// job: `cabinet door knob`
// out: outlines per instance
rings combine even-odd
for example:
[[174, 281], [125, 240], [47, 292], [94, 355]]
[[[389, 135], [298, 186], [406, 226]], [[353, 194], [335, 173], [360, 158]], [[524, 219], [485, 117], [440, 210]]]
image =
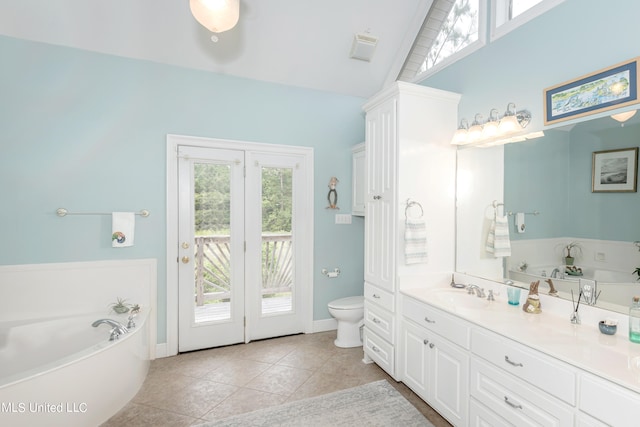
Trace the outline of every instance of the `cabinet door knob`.
[[377, 352], [381, 351], [375, 346], [372, 346], [372, 350], [376, 352]]
[[433, 343], [429, 343], [429, 346], [432, 350], [435, 346], [435, 344]]
[[511, 365], [517, 367], [523, 367], [523, 364], [521, 363], [514, 362], [510, 360], [508, 356], [505, 356], [505, 361]]
[[184, 264], [187, 264], [190, 260], [190, 258], [186, 256], [183, 256], [182, 259], [181, 259]]
[[423, 340], [424, 345], [426, 345], [430, 342], [426, 339]]

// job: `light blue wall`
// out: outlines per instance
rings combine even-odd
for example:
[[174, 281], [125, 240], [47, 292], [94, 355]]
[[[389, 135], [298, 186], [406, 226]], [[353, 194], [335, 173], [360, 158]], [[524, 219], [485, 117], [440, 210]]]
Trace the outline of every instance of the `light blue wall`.
[[466, 118], [471, 122], [476, 113], [481, 113], [486, 118], [492, 108], [497, 108], [502, 114], [509, 102], [514, 102], [519, 109], [526, 108], [534, 115], [530, 128], [535, 129], [543, 126], [543, 89], [629, 59], [639, 55], [636, 41], [640, 39], [640, 26], [637, 18], [640, 14], [640, 3], [636, 0], [619, 0], [608, 2], [597, 0], [567, 0], [550, 11], [532, 20], [505, 36], [487, 44], [477, 51], [421, 82], [426, 85], [463, 94], [459, 107], [459, 118]]
[[[331, 318], [325, 305], [334, 298], [363, 293], [363, 221], [355, 217], [353, 225], [334, 225], [334, 212], [325, 210], [329, 177], [339, 177], [340, 213], [350, 213], [351, 164], [350, 147], [364, 139], [364, 116], [361, 110], [364, 99], [242, 79], [9, 38], [0, 37], [2, 60], [0, 79], [2, 138], [0, 144], [0, 218], [3, 240], [0, 250], [0, 265], [117, 259], [158, 258], [158, 342], [166, 341], [166, 137], [168, 133], [279, 144], [314, 147], [315, 175], [314, 319]], [[59, 206], [78, 211], [126, 211], [148, 209], [152, 216], [136, 221], [136, 243], [134, 247], [114, 249], [110, 246], [110, 216], [78, 216], [59, 218], [54, 213]], [[341, 267], [342, 275], [330, 281], [320, 273], [320, 268]]]
[[514, 240], [569, 236], [567, 228], [569, 201], [567, 197], [569, 174], [569, 138], [566, 132], [559, 132], [541, 139], [514, 144], [504, 145], [504, 201], [506, 210], [514, 212], [529, 212], [540, 211], [541, 215], [526, 215], [526, 234], [517, 234], [513, 220], [509, 222], [511, 239]]
[[569, 232], [568, 236], [577, 237], [631, 242], [640, 239], [640, 227], [637, 222], [640, 212], [640, 193], [592, 193], [592, 152], [597, 151], [635, 147], [640, 146], [640, 125], [633, 126], [617, 127], [595, 135], [586, 133], [571, 132], [570, 153], [570, 172], [568, 184], [568, 196], [569, 204], [567, 228]]
[[538, 216], [527, 216], [527, 234], [517, 234], [513, 222], [510, 222], [512, 240], [565, 237], [625, 241], [632, 242], [640, 237], [637, 217], [640, 212], [640, 195], [636, 193], [592, 193], [592, 153], [598, 151], [636, 147], [640, 146], [640, 124], [631, 126], [619, 127], [593, 133], [582, 131], [577, 127], [570, 132], [551, 131], [543, 138], [522, 143], [506, 145], [504, 150], [505, 178], [504, 200], [508, 210], [530, 212], [536, 210], [543, 212]]
[[[466, 118], [470, 123], [477, 112], [488, 118], [490, 108], [497, 108], [502, 114], [509, 102], [514, 102], [520, 110], [525, 108], [532, 113], [533, 119], [528, 130], [543, 130], [543, 90], [547, 88], [633, 58], [639, 55], [636, 41], [640, 39], [640, 26], [637, 19], [640, 14], [640, 3], [636, 0], [618, 0], [614, 2], [604, 2], [597, 0], [567, 0], [554, 9], [530, 21], [506, 36], [494, 41], [425, 80], [421, 84], [463, 94], [459, 107], [459, 119]], [[568, 141], [549, 140], [544, 151], [534, 152], [530, 143], [520, 143], [517, 147], [505, 146], [505, 156], [525, 157], [531, 156], [528, 164], [523, 164], [516, 170], [507, 165], [505, 172], [505, 193], [514, 198], [517, 206], [509, 206], [508, 210], [543, 210], [546, 215], [535, 218], [527, 217], [528, 226], [526, 236], [511, 235], [515, 238], [534, 238], [569, 235], [580, 237], [618, 236], [622, 240], [637, 240], [637, 233], [625, 234], [620, 223], [633, 224], [627, 220], [638, 212], [638, 194], [593, 194], [590, 189], [591, 152], [597, 149], [609, 149], [622, 147], [610, 141], [583, 141], [584, 145], [577, 149], [572, 140], [571, 151], [571, 168], [558, 169], [564, 164], [559, 155], [568, 149]], [[621, 198], [632, 205], [613, 219], [607, 211], [610, 202], [620, 202]], [[527, 191], [533, 194], [539, 193], [547, 203], [530, 207], [525, 199]], [[623, 147], [639, 146], [637, 138], [625, 144], [621, 143]], [[593, 230], [594, 223], [609, 223]], [[540, 184], [536, 186], [530, 180], [534, 175]], [[561, 182], [574, 185], [567, 189]], [[548, 226], [549, 233], [539, 231]]]

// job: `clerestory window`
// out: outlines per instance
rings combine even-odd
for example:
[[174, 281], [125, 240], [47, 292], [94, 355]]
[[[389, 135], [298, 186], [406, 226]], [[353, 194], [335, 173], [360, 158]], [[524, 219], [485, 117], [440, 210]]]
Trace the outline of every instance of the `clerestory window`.
[[434, 67], [438, 64], [476, 42], [480, 40], [479, 34], [480, 24], [480, 0], [457, 0], [446, 2], [440, 2], [442, 6], [448, 6], [448, 12], [440, 24], [437, 35], [433, 41], [418, 73], [422, 73]]
[[492, 20], [493, 24], [491, 27], [491, 39], [494, 40], [504, 35], [534, 18], [553, 8], [565, 0], [491, 0]]
[[[458, 60], [480, 48], [485, 44], [485, 35], [489, 33], [492, 41], [498, 38], [558, 5], [566, 0], [434, 0], [417, 37], [399, 75], [398, 80], [416, 82]], [[487, 5], [490, 9], [490, 19], [487, 19]]]

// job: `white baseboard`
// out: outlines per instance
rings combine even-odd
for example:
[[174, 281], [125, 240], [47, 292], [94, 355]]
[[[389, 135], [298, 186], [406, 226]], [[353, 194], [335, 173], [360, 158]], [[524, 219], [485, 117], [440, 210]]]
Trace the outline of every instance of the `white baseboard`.
[[326, 319], [314, 321], [313, 324], [313, 331], [312, 329], [311, 333], [323, 332], [325, 331], [336, 330], [337, 328], [337, 320], [333, 318], [329, 318], [331, 319]]
[[[312, 327], [312, 331], [306, 333], [315, 333], [329, 331], [337, 329], [337, 321], [333, 318], [329, 319], [314, 321]], [[168, 348], [167, 343], [159, 343], [156, 345], [155, 356], [157, 358], [161, 358], [175, 356], [175, 354], [168, 354]]]
[[162, 358], [171, 356], [175, 356], [167, 353], [167, 343], [159, 343], [157, 344], [156, 345], [156, 352], [155, 354], [156, 358]]

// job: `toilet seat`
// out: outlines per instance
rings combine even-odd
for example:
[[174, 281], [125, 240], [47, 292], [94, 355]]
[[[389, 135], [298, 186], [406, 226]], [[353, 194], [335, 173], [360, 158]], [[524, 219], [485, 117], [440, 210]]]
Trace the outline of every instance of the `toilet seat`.
[[364, 305], [364, 296], [354, 296], [352, 297], [348, 297], [335, 300], [330, 302], [328, 305], [329, 308], [340, 310], [344, 310], [363, 309]]

